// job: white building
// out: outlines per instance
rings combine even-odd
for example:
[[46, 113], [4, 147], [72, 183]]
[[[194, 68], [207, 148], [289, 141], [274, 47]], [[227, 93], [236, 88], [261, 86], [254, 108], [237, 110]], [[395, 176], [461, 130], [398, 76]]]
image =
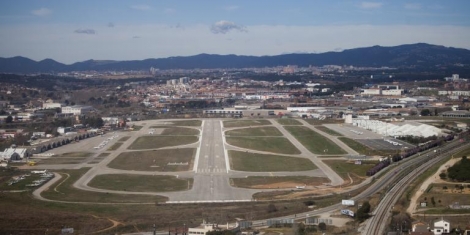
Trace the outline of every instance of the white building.
[[213, 231], [229, 230], [234, 231], [239, 229], [238, 221], [235, 225], [236, 226], [229, 226], [228, 222], [226, 225], [227, 226], [221, 227], [217, 224], [212, 223], [208, 223], [204, 221], [203, 222], [200, 226], [199, 226], [195, 228], [188, 228], [188, 234], [191, 235], [205, 235], [207, 232], [212, 231]]
[[470, 91], [438, 91], [438, 95], [443, 95], [460, 96], [470, 96]]
[[0, 153], [0, 155], [1, 159], [6, 160], [20, 160], [26, 157], [28, 157], [30, 156], [30, 152], [25, 148], [7, 148], [3, 151], [5, 152]]
[[444, 234], [450, 233], [450, 223], [447, 221], [441, 218], [441, 219], [435, 222], [434, 223], [434, 229], [431, 231], [435, 234], [433, 235], [440, 235], [446, 233]]
[[80, 105], [77, 105], [73, 106], [68, 106], [62, 107], [62, 113], [71, 113], [74, 115], [79, 115], [86, 114], [94, 110], [93, 107], [89, 106]]
[[45, 109], [51, 109], [60, 108], [63, 106], [59, 103], [46, 103], [46, 102], [42, 104], [42, 108]]

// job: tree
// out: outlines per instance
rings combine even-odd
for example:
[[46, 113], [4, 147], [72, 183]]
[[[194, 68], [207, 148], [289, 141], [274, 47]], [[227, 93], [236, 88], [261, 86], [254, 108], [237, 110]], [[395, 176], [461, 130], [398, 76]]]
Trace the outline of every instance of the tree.
[[322, 222], [318, 224], [318, 226], [321, 231], [325, 231], [327, 226], [326, 225], [324, 222]]
[[271, 203], [271, 204], [268, 205], [267, 213], [268, 211], [268, 213], [272, 213], [277, 211], [277, 209], [275, 205]]
[[368, 201], [365, 201], [362, 206], [357, 210], [356, 217], [360, 222], [362, 222], [368, 218], [369, 218], [369, 214], [371, 207]]
[[420, 115], [423, 116], [430, 116], [431, 113], [429, 109], [425, 109], [421, 110], [421, 111]]
[[443, 186], [443, 190], [447, 190], [449, 188], [447, 186]]
[[439, 177], [442, 179], [446, 179], [447, 177], [446, 173], [443, 172], [439, 174]]
[[8, 116], [7, 117], [5, 120], [6, 123], [12, 123], [13, 121], [13, 117], [10, 115]]
[[434, 197], [431, 197], [431, 203], [433, 204], [434, 208], [436, 203]]

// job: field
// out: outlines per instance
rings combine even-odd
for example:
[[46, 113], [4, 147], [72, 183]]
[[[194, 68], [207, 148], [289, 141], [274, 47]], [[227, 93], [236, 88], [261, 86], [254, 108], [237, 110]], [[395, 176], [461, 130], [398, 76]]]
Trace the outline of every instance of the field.
[[300, 152], [287, 138], [281, 137], [225, 137], [228, 144], [239, 147], [244, 148], [260, 151], [265, 151], [274, 153], [291, 154], [299, 154]]
[[[41, 179], [41, 178], [39, 174], [32, 174], [28, 173], [26, 176], [26, 172], [22, 172], [13, 170], [4, 170], [2, 176], [1, 178], [0, 176], [0, 191], [24, 190], [29, 190], [32, 188], [25, 185], [31, 184], [34, 182], [33, 181]], [[22, 180], [20, 180], [16, 183], [11, 185], [7, 185], [13, 177], [19, 177], [22, 176], [25, 178]]]
[[287, 126], [284, 128], [288, 131], [301, 143], [311, 152], [317, 154], [346, 154], [346, 152], [333, 142], [325, 137], [314, 131], [306, 127]]
[[84, 152], [72, 152], [70, 153], [66, 153], [59, 155], [55, 155], [45, 159], [40, 159], [39, 162], [41, 164], [46, 164], [50, 165], [59, 164], [77, 164], [82, 162], [90, 156], [92, 155], [92, 153]]
[[[178, 149], [167, 149], [151, 151], [145, 151], [123, 152], [112, 161], [108, 165], [108, 167], [118, 169], [128, 170], [145, 171], [186, 171], [192, 169], [196, 149], [192, 148], [180, 148]], [[187, 163], [187, 165], [167, 165], [170, 163]]]
[[378, 162], [374, 161], [364, 161], [363, 160], [362, 165], [355, 165], [354, 162], [350, 162], [342, 160], [323, 160], [324, 164], [325, 163], [346, 181], [350, 179], [348, 178], [351, 177], [355, 182], [356, 180], [360, 181], [365, 178], [366, 178], [366, 171], [370, 169], [372, 167]]
[[130, 140], [130, 136], [123, 136], [125, 137], [121, 137], [118, 141], [119, 142], [124, 142], [128, 140], [129, 138]]
[[193, 179], [176, 178], [175, 176], [144, 175], [137, 175], [115, 174], [107, 174], [105, 175], [100, 175], [96, 176], [92, 179], [88, 185], [91, 187], [103, 189], [114, 190], [118, 191], [141, 192], [163, 192], [180, 191], [187, 190], [191, 189], [192, 185]]
[[134, 125], [133, 127], [132, 125], [132, 131], [139, 131], [143, 126]]
[[121, 194], [105, 193], [95, 192], [80, 190], [74, 187], [73, 188], [73, 183], [89, 170], [89, 168], [83, 168], [78, 170], [62, 170], [58, 172], [62, 175], [62, 178], [48, 189], [41, 194], [45, 198], [53, 200], [65, 201], [84, 202], [105, 202], [109, 203], [116, 202], [122, 203], [123, 202], [157, 202], [166, 201], [168, 198], [160, 196], [136, 195], [129, 195]]
[[326, 183], [330, 182], [327, 178], [319, 177], [297, 176], [278, 176], [280, 177], [275, 176], [271, 177], [257, 176], [250, 176], [246, 178], [232, 178], [230, 179], [233, 185], [233, 186], [243, 188], [261, 189], [276, 188], [295, 188], [295, 186], [304, 186], [302, 185], [311, 186], [317, 186]]
[[327, 119], [323, 120], [315, 119], [305, 119], [306, 122], [312, 125], [321, 125], [325, 124], [340, 123], [344, 123], [344, 120], [342, 119]]
[[156, 126], [151, 128], [164, 128], [163, 132], [159, 135], [199, 135], [199, 130], [194, 129], [190, 128], [178, 127], [173, 127], [167, 128], [169, 127]]
[[202, 121], [200, 120], [183, 120], [179, 121], [171, 121], [171, 124], [167, 124], [170, 126], [189, 126], [198, 127], [202, 125]]
[[335, 136], [343, 136], [343, 135], [331, 129], [324, 126], [315, 126], [315, 128], [319, 129], [319, 130], [324, 132], [330, 135]]
[[259, 172], [265, 172], [288, 171], [303, 171], [312, 170], [318, 168], [308, 159], [302, 158], [281, 156], [265, 154], [248, 153], [244, 152], [230, 150], [229, 155], [232, 169], [240, 171]]
[[[463, 189], [456, 188], [455, 185], [459, 186], [462, 184], [454, 184], [441, 183], [437, 184], [431, 184], [425, 192], [421, 196], [418, 200], [420, 202], [427, 202], [427, 208], [432, 208], [441, 209], [446, 208], [453, 204], [453, 203], [457, 202], [461, 205], [470, 205], [470, 188], [468, 187], [469, 183], [465, 184]], [[455, 214], [459, 214], [459, 210], [453, 210]], [[434, 205], [432, 202], [434, 199]], [[446, 187], [446, 189], [443, 188]]]
[[257, 127], [255, 128], [247, 128], [232, 130], [225, 132], [226, 137], [227, 136], [282, 136], [282, 134], [277, 128], [273, 127]]
[[282, 119], [277, 119], [277, 122], [282, 125], [301, 125], [303, 124], [298, 121], [294, 119], [286, 118], [280, 118]]
[[100, 162], [105, 158], [111, 154], [109, 153], [101, 153], [100, 155], [96, 157], [92, 160], [89, 162], [87, 163], [91, 164], [95, 164]]
[[266, 125], [271, 125], [271, 124], [268, 120], [264, 120], [263, 119], [259, 120], [237, 120], [223, 121], [223, 126], [224, 128], [241, 127], [257, 126]]
[[345, 137], [339, 137], [338, 139], [360, 154], [365, 155], [371, 156], [374, 155], [387, 156], [391, 154], [398, 152], [393, 150], [386, 151], [388, 150], [380, 150], [372, 149], [352, 139]]
[[113, 151], [118, 149], [122, 144], [123, 143], [117, 142], [115, 143], [110, 147], [106, 150], [108, 151]]
[[183, 145], [194, 143], [198, 141], [198, 138], [195, 136], [142, 136], [138, 138], [127, 148], [132, 150], [149, 149], [154, 149], [158, 148], [174, 146]]

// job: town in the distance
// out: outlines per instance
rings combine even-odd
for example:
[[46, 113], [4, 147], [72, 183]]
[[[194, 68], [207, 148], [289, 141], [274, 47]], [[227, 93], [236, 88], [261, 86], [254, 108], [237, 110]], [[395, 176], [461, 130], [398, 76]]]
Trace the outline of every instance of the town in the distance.
[[71, 70], [49, 71], [23, 63], [24, 72], [8, 72], [7, 60], [30, 60], [25, 58], [5, 58], [0, 63], [0, 131], [0, 208], [2, 212], [0, 230], [4, 234], [205, 234], [209, 235], [252, 234], [389, 234], [470, 234], [470, 162], [469, 158], [470, 88], [469, 51], [462, 49], [466, 56], [461, 64], [446, 60], [433, 64], [434, 60], [388, 66], [330, 64], [318, 65], [278, 64], [274, 66], [176, 68], [185, 64], [172, 64], [173, 68], [159, 68], [158, 63], [145, 69], [127, 70], [99, 67], [94, 70]]

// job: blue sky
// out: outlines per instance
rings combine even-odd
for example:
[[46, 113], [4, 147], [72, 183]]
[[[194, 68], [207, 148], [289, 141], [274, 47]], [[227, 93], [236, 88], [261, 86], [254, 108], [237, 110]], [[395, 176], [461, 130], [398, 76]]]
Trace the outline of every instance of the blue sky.
[[24, 56], [37, 60], [51, 58], [64, 63], [70, 63], [90, 59], [102, 59], [127, 60], [192, 55], [202, 53], [250, 55], [272, 55], [299, 52], [314, 53], [377, 45], [390, 46], [421, 42], [470, 49], [470, 17], [467, 12], [470, 8], [470, 0], [437, 1], [432, 0], [356, 1], [351, 0], [337, 1], [316, 0], [282, 1], [264, 0], [248, 1], [208, 1], [204, 0], [158, 1], [143, 0], [139, 1], [111, 0], [88, 1], [36, 0], [0, 1], [0, 57]]

